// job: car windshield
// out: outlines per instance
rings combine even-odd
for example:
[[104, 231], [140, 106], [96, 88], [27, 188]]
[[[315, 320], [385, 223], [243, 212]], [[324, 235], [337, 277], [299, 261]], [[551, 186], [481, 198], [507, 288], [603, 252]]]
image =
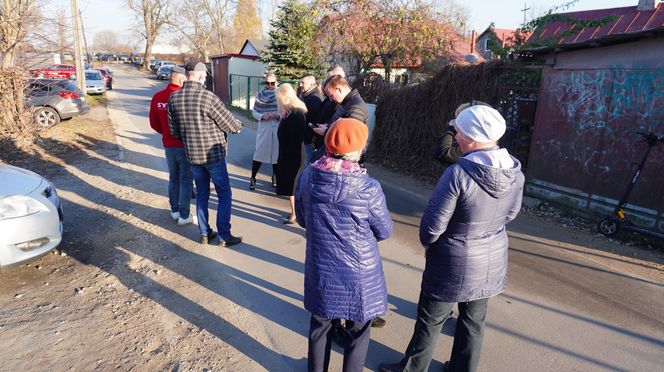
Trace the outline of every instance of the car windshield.
[[78, 89], [78, 86], [74, 82], [67, 80], [60, 80], [58, 84], [59, 85], [68, 90], [70, 90], [74, 91]]
[[86, 80], [101, 80], [103, 79], [100, 72], [86, 72], [85, 74]]

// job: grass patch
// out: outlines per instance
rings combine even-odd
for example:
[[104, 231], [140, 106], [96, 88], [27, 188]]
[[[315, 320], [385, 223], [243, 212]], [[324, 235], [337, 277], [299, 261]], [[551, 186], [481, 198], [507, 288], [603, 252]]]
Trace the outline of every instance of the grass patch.
[[255, 121], [255, 120], [252, 114], [252, 111], [239, 108], [239, 107], [228, 104], [226, 107], [229, 111], [239, 113], [246, 117], [247, 118], [253, 121]]
[[108, 100], [105, 93], [100, 95], [86, 95], [86, 100], [90, 105], [92, 107], [100, 105], [107, 106]]

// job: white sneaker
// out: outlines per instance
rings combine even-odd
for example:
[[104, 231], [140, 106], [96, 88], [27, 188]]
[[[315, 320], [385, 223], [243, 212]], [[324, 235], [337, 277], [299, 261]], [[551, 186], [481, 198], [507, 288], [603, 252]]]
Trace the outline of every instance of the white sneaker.
[[178, 225], [183, 226], [183, 225], [192, 224], [194, 220], [192, 215], [191, 213], [189, 217], [185, 219], [181, 218], [178, 219]]
[[178, 221], [180, 219], [180, 215], [179, 212], [171, 212], [170, 214], [172, 219], [175, 221]]

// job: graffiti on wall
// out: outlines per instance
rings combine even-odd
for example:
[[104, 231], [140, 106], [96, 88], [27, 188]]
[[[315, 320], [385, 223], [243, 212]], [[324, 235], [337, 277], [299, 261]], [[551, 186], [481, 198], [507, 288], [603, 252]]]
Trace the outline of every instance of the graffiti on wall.
[[[615, 197], [623, 191], [634, 168], [633, 163], [640, 159], [646, 147], [636, 132], [649, 130], [664, 135], [664, 70], [649, 70], [642, 66], [623, 67], [616, 66], [610, 69], [594, 70], [553, 70], [543, 78], [542, 95], [538, 107], [538, 127], [533, 137], [533, 151], [531, 151], [532, 177], [581, 190], [594, 194]], [[635, 198], [643, 198], [643, 204], [658, 204], [664, 208], [664, 201], [656, 197], [659, 193], [658, 189], [664, 181], [664, 173], [660, 167], [664, 162], [664, 148], [653, 152], [640, 182]]]

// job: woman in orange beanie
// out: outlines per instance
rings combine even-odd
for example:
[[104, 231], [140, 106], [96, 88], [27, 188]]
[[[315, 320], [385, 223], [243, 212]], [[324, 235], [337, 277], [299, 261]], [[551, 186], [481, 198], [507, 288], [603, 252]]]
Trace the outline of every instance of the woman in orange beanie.
[[304, 306], [311, 313], [308, 343], [308, 371], [327, 371], [334, 325], [346, 320], [343, 328], [347, 341], [344, 345], [344, 371], [362, 371], [368, 349], [372, 319], [384, 314], [387, 310], [387, 291], [377, 242], [389, 238], [392, 231], [392, 222], [380, 184], [366, 174], [366, 170], [358, 162], [368, 139], [368, 127], [363, 123], [353, 118], [342, 118], [333, 123], [326, 133], [325, 142], [328, 153], [305, 169], [298, 180], [295, 196], [297, 222], [306, 229], [306, 245]]

